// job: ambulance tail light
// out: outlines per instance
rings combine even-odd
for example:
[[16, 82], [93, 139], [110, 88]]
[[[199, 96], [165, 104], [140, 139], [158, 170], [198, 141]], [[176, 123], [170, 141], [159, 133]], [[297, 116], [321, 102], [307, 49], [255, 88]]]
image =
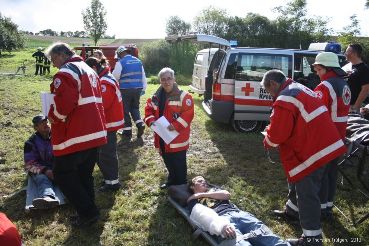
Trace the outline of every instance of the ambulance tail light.
[[221, 84], [219, 83], [214, 83], [213, 86], [213, 100], [221, 100]]

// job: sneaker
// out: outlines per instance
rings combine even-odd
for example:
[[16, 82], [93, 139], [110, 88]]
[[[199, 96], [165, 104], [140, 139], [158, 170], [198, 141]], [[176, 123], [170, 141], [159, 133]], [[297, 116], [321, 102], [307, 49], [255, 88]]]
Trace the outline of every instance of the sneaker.
[[87, 227], [98, 221], [99, 217], [100, 217], [99, 214], [94, 215], [89, 217], [83, 217], [76, 215], [78, 216], [71, 216], [70, 221], [71, 225], [74, 227]]
[[33, 205], [35, 209], [50, 209], [55, 207], [59, 205], [59, 201], [55, 199], [48, 196], [46, 196], [42, 198], [37, 198], [32, 201], [32, 205]]
[[145, 126], [143, 125], [142, 125], [138, 127], [137, 130], [137, 138], [141, 138], [144, 133]]
[[119, 183], [113, 185], [107, 184], [102, 185], [99, 189], [100, 192], [105, 192], [116, 191], [120, 189], [121, 188], [121, 184]]

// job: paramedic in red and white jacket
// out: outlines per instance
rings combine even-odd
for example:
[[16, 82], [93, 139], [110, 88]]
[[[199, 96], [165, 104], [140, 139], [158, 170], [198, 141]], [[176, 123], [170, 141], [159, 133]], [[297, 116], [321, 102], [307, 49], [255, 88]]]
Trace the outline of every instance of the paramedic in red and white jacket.
[[174, 71], [170, 68], [165, 67], [161, 70], [158, 75], [161, 85], [152, 97], [147, 100], [145, 111], [145, 123], [150, 126], [163, 115], [169, 122], [168, 131], [177, 131], [179, 135], [167, 145], [155, 132], [155, 140], [154, 138], [155, 147], [160, 151], [167, 169], [169, 171], [167, 182], [160, 186], [162, 188], [166, 188], [171, 185], [185, 184], [187, 181], [187, 175], [186, 152], [189, 147], [190, 129], [190, 125], [194, 116], [194, 106], [192, 96], [188, 93], [179, 89], [175, 82]]
[[276, 70], [271, 70], [266, 73], [261, 83], [264, 88], [270, 93], [274, 100], [272, 113], [270, 117], [270, 124], [267, 128], [264, 143], [265, 148], [275, 147], [279, 147], [282, 165], [290, 183], [295, 183], [300, 222], [303, 232], [303, 236], [300, 240], [306, 242], [313, 240], [318, 245], [322, 245], [322, 233], [320, 221], [320, 205], [319, 192], [321, 180], [326, 164], [344, 153], [346, 149], [342, 140], [338, 132], [331, 119], [327, 109], [313, 91], [302, 85], [286, 78], [282, 71]]
[[54, 76], [51, 86], [51, 92], [54, 93], [54, 103], [50, 108], [48, 116], [51, 123], [52, 135], [51, 137], [54, 157], [55, 155], [53, 170], [55, 180], [64, 194], [77, 211], [78, 216], [71, 221], [72, 225], [79, 226], [86, 226], [96, 221], [100, 215], [94, 201], [94, 188], [92, 172], [97, 159], [97, 148], [107, 142], [106, 138], [105, 119], [102, 102], [101, 94], [100, 81], [96, 73], [83, 61], [81, 57], [75, 55], [69, 46], [64, 43], [55, 43], [48, 48], [47, 53], [53, 63], [59, 70]]
[[103, 191], [113, 191], [118, 190], [121, 186], [119, 179], [117, 148], [117, 135], [116, 137], [117, 130], [123, 128], [124, 122], [123, 107], [121, 93], [119, 89], [119, 85], [116, 80], [110, 72], [109, 67], [103, 66], [104, 60], [100, 60], [94, 57], [90, 57], [86, 59], [86, 63], [99, 75], [101, 83], [101, 90], [106, 122], [107, 134], [107, 143], [99, 148], [99, 154], [98, 165], [104, 177], [104, 185], [98, 190]]
[[[351, 92], [348, 85], [343, 77], [347, 75], [340, 67], [338, 57], [335, 53], [329, 52], [323, 52], [318, 54], [313, 65], [316, 72], [320, 78], [321, 82], [314, 90], [319, 98], [322, 99], [324, 105], [327, 107], [333, 122], [336, 126], [341, 136], [342, 140], [344, 140], [346, 135], [346, 129], [351, 97]], [[331, 219], [333, 215], [332, 211], [334, 198], [336, 189], [338, 167], [337, 166], [340, 158], [336, 158], [327, 165], [322, 181], [320, 193], [320, 197], [322, 213], [323, 218]]]

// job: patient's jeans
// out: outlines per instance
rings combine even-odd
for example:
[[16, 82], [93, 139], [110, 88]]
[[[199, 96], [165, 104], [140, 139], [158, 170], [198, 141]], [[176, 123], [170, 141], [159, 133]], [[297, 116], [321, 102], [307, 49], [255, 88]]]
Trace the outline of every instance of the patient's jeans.
[[271, 246], [275, 245], [280, 246], [285, 246], [289, 245], [288, 243], [283, 241], [281, 238], [274, 234], [272, 232], [264, 223], [249, 213], [244, 211], [232, 211], [221, 215], [223, 217], [227, 217], [230, 221], [232, 225], [236, 228], [236, 233], [238, 234], [237, 239], [238, 240], [240, 235], [241, 235], [255, 231], [261, 228], [266, 232], [261, 235], [256, 236], [250, 238], [246, 240], [240, 240], [234, 245], [245, 246]]
[[40, 197], [51, 196], [55, 198], [54, 186], [52, 182], [46, 175], [42, 174], [32, 174], [30, 175], [32, 179], [36, 184], [37, 189], [38, 193], [38, 197]]

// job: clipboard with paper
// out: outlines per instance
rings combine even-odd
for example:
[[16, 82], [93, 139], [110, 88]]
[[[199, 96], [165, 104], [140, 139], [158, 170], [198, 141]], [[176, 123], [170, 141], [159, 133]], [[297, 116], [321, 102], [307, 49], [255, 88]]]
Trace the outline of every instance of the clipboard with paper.
[[156, 133], [163, 139], [166, 144], [168, 144], [174, 140], [179, 134], [177, 131], [170, 131], [168, 130], [168, 126], [170, 125], [169, 121], [163, 116], [162, 116], [151, 125], [151, 129]]
[[41, 99], [42, 111], [43, 115], [47, 116], [50, 109], [51, 104], [54, 104], [54, 94], [47, 92], [41, 92], [40, 95]]

